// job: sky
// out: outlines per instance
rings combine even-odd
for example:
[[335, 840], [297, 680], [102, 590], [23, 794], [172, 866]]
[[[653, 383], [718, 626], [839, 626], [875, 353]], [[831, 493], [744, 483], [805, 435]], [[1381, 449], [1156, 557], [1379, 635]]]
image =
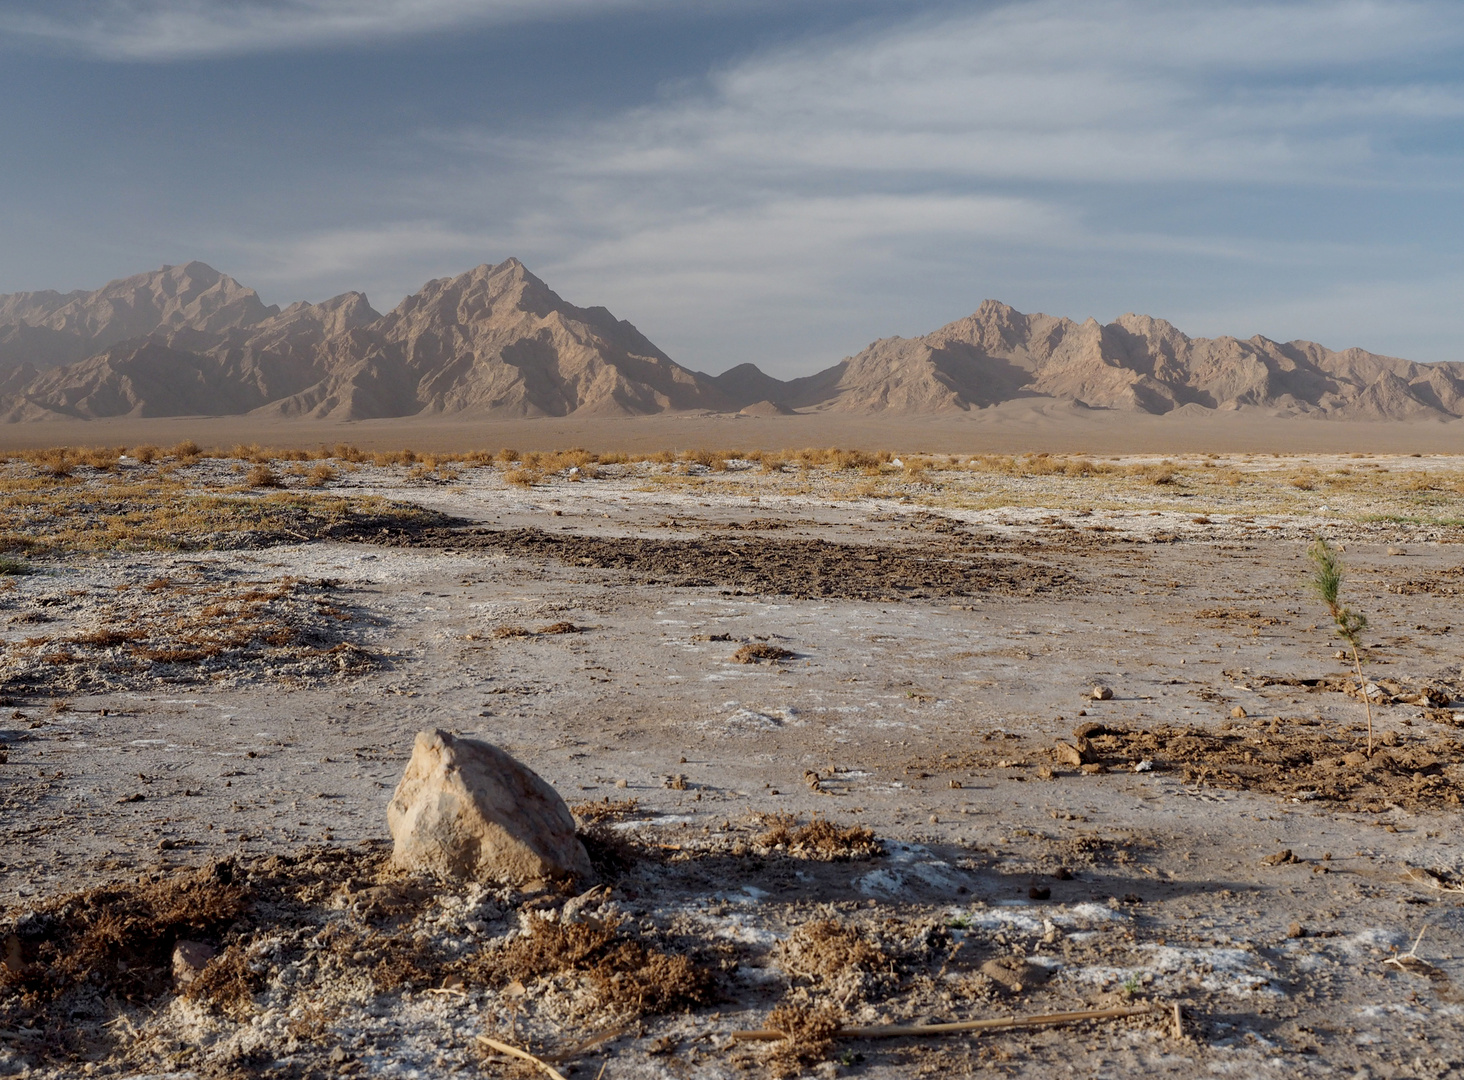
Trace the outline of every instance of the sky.
[[880, 337], [928, 333], [994, 297], [1024, 310], [1107, 321], [1129, 310], [1166, 318], [1189, 334], [1304, 338], [1427, 361], [1464, 359], [1464, 6], [1452, 0], [1250, 2], [1161, 0], [203, 0], [0, 0], [0, 290], [96, 288], [112, 278], [199, 258], [281, 304], [361, 289], [383, 311], [428, 281], [516, 255], [570, 303], [609, 306], [685, 366], [714, 373], [748, 360], [784, 378], [823, 368]]

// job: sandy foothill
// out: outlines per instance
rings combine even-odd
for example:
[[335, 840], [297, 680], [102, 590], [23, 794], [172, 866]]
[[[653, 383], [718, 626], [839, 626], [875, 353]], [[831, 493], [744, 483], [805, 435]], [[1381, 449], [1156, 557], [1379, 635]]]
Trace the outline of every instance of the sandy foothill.
[[[1464, 1067], [1464, 858], [1457, 831], [1464, 785], [1463, 460], [1439, 456], [1230, 454], [1171, 455], [788, 458], [375, 463], [272, 463], [269, 487], [245, 460], [192, 455], [57, 470], [40, 459], [1, 464], [7, 550], [0, 580], [0, 779], [7, 839], [0, 851], [0, 1074], [325, 1077], [532, 1073], [478, 1037], [526, 1049], [573, 1076], [908, 1075], [1115, 1075], [1454, 1076]], [[567, 894], [436, 882], [391, 870], [385, 808], [419, 731], [435, 727], [498, 744], [551, 782], [574, 809], [600, 882]], [[1366, 614], [1363, 690], [1307, 581], [1307, 543], [1323, 534], [1343, 551], [1346, 599]], [[838, 1037], [837, 1028], [1141, 1007], [1151, 1011], [1042, 1029], [883, 1039]], [[178, 941], [207, 946], [196, 979], [173, 968]], [[774, 1024], [788, 1038], [738, 1043], [730, 1033]], [[1367, 756], [1363, 692], [1371, 698], [1377, 747]]]

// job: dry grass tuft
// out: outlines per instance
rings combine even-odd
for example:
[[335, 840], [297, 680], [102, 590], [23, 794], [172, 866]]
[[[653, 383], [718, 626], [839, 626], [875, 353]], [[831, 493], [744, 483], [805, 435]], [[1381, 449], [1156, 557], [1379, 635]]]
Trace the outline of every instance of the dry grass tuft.
[[886, 973], [894, 970], [894, 961], [879, 946], [868, 939], [860, 930], [845, 923], [830, 919], [811, 922], [798, 927], [788, 939], [778, 945], [778, 965], [791, 976], [807, 978], [823, 978], [839, 976], [849, 972], [864, 973]]
[[534, 633], [542, 635], [554, 635], [580, 633], [584, 629], [568, 621], [559, 621], [538, 628]]
[[756, 642], [742, 646], [734, 652], [731, 658], [732, 662], [743, 664], [766, 663], [777, 663], [794, 658], [795, 654], [791, 650], [761, 642]]
[[234, 943], [212, 958], [187, 987], [184, 995], [190, 999], [203, 1002], [220, 1012], [237, 1020], [248, 1016], [254, 995], [263, 988], [264, 981], [261, 975], [252, 969], [245, 952]]
[[132, 885], [110, 885], [63, 896], [43, 905], [11, 932], [22, 961], [14, 968], [7, 962], [0, 971], [0, 985], [21, 989], [23, 1000], [33, 1007], [52, 1001], [73, 987], [89, 982], [126, 1001], [147, 1000], [170, 984], [172, 951], [179, 939], [204, 939], [218, 935], [248, 909], [249, 893], [234, 882], [229, 863], [214, 867]]
[[828, 1058], [833, 1045], [834, 1037], [844, 1024], [845, 1018], [843, 1011], [828, 1005], [812, 1008], [785, 1003], [778, 1006], [770, 1013], [765, 1024], [766, 1029], [784, 1032], [785, 1039], [771, 1044], [762, 1052], [762, 1060], [770, 1075], [785, 1080], [799, 1075]]
[[539, 978], [579, 975], [588, 981], [601, 1007], [632, 1016], [663, 1014], [709, 1004], [714, 998], [713, 973], [684, 956], [666, 953], [639, 940], [622, 935], [614, 918], [594, 926], [533, 918], [528, 929], [502, 947], [485, 950], [459, 966], [464, 977], [501, 986], [517, 981], [525, 985]]
[[639, 799], [612, 800], [608, 796], [599, 800], [585, 801], [574, 804], [570, 807], [572, 814], [585, 826], [593, 826], [606, 822], [621, 821], [639, 815]]
[[789, 854], [822, 861], [843, 861], [876, 857], [883, 854], [883, 846], [873, 832], [864, 826], [841, 827], [824, 818], [816, 818], [806, 826], [799, 826], [792, 814], [763, 814], [762, 819], [767, 830], [755, 840], [758, 845], [771, 849], [781, 847]]
[[282, 479], [267, 464], [256, 464], [248, 472], [244, 482], [247, 487], [254, 488], [282, 488], [284, 484]]
[[498, 640], [520, 638], [525, 638], [533, 636], [532, 632], [523, 627], [512, 625], [505, 625], [494, 628], [491, 632], [491, 637]]
[[525, 487], [531, 487], [543, 481], [543, 474], [536, 469], [527, 467], [520, 467], [505, 472], [503, 478], [505, 483]]
[[149, 478], [101, 478], [85, 482], [33, 478], [8, 480], [0, 489], [0, 520], [6, 524], [0, 535], [0, 550], [28, 554], [71, 551], [172, 550], [247, 547], [320, 538], [342, 538], [442, 523], [441, 516], [421, 508], [373, 497], [338, 498], [334, 496], [287, 492], [220, 494], [194, 492], [173, 477], [158, 476]]

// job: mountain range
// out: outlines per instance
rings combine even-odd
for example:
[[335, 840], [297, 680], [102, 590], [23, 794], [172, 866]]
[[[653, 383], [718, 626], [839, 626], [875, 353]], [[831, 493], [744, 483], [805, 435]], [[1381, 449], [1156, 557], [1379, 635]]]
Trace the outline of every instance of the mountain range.
[[1138, 414], [1195, 413], [1255, 407], [1274, 413], [1344, 419], [1450, 419], [1464, 416], [1464, 363], [1421, 364], [1353, 349], [1333, 351], [1310, 341], [1188, 337], [1164, 320], [1130, 313], [1106, 324], [1022, 312], [990, 299], [973, 314], [921, 337], [884, 339], [814, 375], [785, 382], [745, 363], [714, 377], [679, 365], [630, 324], [601, 307], [575, 308], [513, 258], [429, 283], [383, 315], [356, 291], [317, 304], [265, 305], [255, 291], [198, 261], [120, 279], [96, 291], [0, 294], [0, 421], [249, 414], [346, 420], [452, 413], [496, 417], [645, 415], [666, 412], [959, 414], [1023, 398]]

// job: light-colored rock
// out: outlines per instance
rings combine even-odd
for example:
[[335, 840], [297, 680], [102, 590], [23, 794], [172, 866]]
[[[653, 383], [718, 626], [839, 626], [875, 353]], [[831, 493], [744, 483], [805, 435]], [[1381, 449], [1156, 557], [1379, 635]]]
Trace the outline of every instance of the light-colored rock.
[[181, 988], [188, 986], [197, 978], [207, 964], [217, 953], [217, 948], [206, 943], [189, 940], [179, 940], [175, 946], [172, 957], [172, 973], [176, 985]]
[[442, 876], [516, 885], [547, 881], [590, 878], [593, 874], [585, 848], [576, 836], [573, 816], [554, 788], [526, 766], [494, 745], [436, 730], [417, 733], [413, 754], [388, 808], [388, 823], [394, 840], [393, 863], [404, 869], [428, 871]]
[[1076, 768], [1084, 764], [1084, 757], [1078, 748], [1064, 741], [1057, 741], [1054, 750], [1054, 755], [1060, 764]]
[[1111, 700], [1114, 696], [1111, 688], [1102, 684], [1095, 684], [1091, 690], [1090, 695], [1093, 700]]

